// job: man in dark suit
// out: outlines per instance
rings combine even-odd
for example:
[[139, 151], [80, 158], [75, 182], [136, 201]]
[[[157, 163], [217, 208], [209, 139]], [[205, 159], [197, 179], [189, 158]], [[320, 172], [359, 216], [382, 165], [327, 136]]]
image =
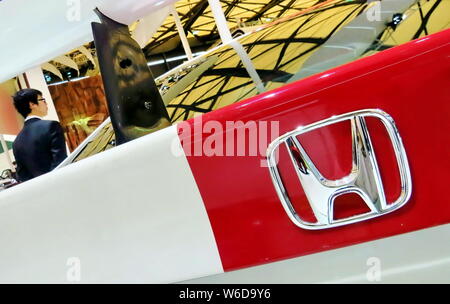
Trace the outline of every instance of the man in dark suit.
[[64, 134], [60, 124], [56, 121], [43, 120], [42, 117], [46, 116], [48, 111], [47, 104], [40, 91], [33, 89], [23, 89], [16, 93], [14, 97], [14, 104], [18, 112], [25, 118], [24, 127], [16, 138], [13, 144], [13, 151], [17, 164], [17, 176], [20, 182], [26, 181], [50, 171], [59, 165], [67, 156]]

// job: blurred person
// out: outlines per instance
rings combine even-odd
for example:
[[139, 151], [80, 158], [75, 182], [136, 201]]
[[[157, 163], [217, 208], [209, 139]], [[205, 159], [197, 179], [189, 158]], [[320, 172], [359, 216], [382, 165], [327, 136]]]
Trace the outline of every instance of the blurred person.
[[24, 182], [33, 178], [49, 172], [58, 166], [67, 156], [64, 134], [61, 126], [58, 121], [43, 120], [42, 118], [47, 115], [48, 110], [46, 102], [40, 91], [33, 89], [22, 89], [13, 96], [15, 108], [25, 119], [23, 128], [16, 138], [13, 144], [13, 151], [17, 165], [16, 171], [18, 180]]

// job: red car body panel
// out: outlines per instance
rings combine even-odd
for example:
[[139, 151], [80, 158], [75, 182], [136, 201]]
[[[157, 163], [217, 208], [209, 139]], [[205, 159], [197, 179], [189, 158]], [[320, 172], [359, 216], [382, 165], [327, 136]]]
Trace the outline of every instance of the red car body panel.
[[[189, 156], [190, 151], [184, 150], [208, 212], [225, 272], [236, 269], [319, 252], [444, 224], [450, 223], [450, 199], [445, 194], [448, 189], [447, 180], [450, 168], [450, 29], [442, 32], [396, 47], [257, 96], [202, 116], [203, 123], [214, 120], [219, 122], [225, 127], [227, 121], [279, 121], [280, 135], [306, 125], [337, 115], [363, 109], [379, 108], [391, 115], [395, 121], [407, 153], [412, 176], [412, 197], [404, 207], [393, 213], [366, 221], [337, 228], [315, 231], [310, 231], [299, 228], [292, 223], [283, 209], [272, 182], [268, 168], [260, 166], [265, 156], [225, 156], [221, 157]], [[334, 126], [306, 135], [304, 141], [307, 149], [327, 177], [338, 178], [349, 172], [351, 145], [348, 127], [344, 124]], [[368, 121], [387, 194], [388, 200], [393, 201], [398, 195], [398, 185], [399, 181], [390, 143], [377, 123]], [[307, 201], [296, 176], [289, 171], [286, 158], [281, 151], [280, 167], [286, 167], [284, 179], [297, 208], [306, 212]], [[195, 140], [205, 141], [208, 137], [197, 125], [196, 120], [188, 120], [195, 134], [189, 137], [183, 136], [180, 124], [179, 131], [181, 140], [195, 146]], [[341, 203], [351, 209], [356, 197], [349, 197]]]

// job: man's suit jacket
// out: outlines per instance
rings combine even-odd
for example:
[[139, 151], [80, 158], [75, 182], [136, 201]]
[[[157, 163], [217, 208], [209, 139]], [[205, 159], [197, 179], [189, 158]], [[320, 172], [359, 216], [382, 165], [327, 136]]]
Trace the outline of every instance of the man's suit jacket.
[[65, 141], [63, 131], [60, 125], [57, 121], [42, 120], [38, 118], [32, 118], [24, 122], [23, 128], [16, 138], [13, 144], [13, 151], [17, 165], [17, 174], [19, 181], [23, 182], [48, 172], [52, 170], [56, 167], [67, 157]]

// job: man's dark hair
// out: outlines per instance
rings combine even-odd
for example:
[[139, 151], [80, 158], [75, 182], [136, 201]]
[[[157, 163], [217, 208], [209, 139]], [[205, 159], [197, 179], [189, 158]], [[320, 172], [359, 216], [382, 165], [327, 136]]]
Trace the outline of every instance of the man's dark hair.
[[29, 104], [30, 102], [36, 104], [38, 104], [38, 95], [42, 95], [42, 94], [39, 90], [33, 89], [23, 89], [19, 91], [13, 96], [14, 101], [14, 105], [18, 112], [25, 118], [31, 113], [30, 105]]

